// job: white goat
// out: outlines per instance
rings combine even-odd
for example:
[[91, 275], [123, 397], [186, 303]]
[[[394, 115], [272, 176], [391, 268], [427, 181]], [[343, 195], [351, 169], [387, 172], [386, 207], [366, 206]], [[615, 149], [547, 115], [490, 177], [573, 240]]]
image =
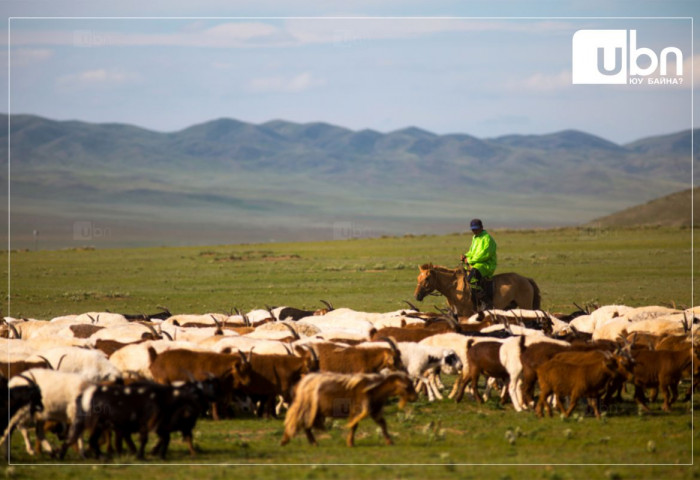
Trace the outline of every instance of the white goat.
[[[37, 412], [34, 417], [37, 439], [43, 449], [51, 453], [53, 450], [44, 433], [44, 422], [49, 421], [64, 423], [71, 423], [75, 420], [76, 408], [76, 400], [83, 390], [92, 384], [85, 377], [79, 374], [36, 368], [25, 371], [21, 376], [16, 376], [9, 380], [9, 388], [31, 384], [24, 377], [28, 378], [35, 382], [40, 388], [44, 408], [42, 412]], [[18, 428], [24, 438], [26, 451], [31, 455], [35, 454], [30, 441], [28, 430], [32, 419], [27, 419], [19, 424]], [[78, 445], [82, 453], [82, 441]]]

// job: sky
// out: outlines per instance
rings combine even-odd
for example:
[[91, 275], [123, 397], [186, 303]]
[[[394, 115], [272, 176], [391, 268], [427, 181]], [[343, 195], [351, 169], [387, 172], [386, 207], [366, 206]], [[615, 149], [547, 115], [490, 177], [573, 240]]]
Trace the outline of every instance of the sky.
[[[7, 20], [0, 38], [5, 48], [0, 64], [0, 86], [9, 94], [0, 104], [2, 112], [34, 114], [54, 119], [131, 124], [158, 131], [174, 131], [222, 117], [257, 123], [278, 119], [300, 122], [325, 122], [357, 130], [368, 128], [384, 132], [415, 126], [438, 134], [465, 133], [485, 139], [510, 134], [543, 134], [568, 129], [582, 130], [621, 144], [642, 138], [691, 128], [693, 112], [692, 95], [700, 83], [700, 58], [692, 32], [692, 19], [700, 10], [700, 2], [591, 1], [523, 2], [380, 1], [338, 2], [258, 2], [151, 2], [5, 1], [0, 6]], [[656, 58], [667, 46], [679, 49], [683, 59], [668, 55], [667, 76], [680, 84], [647, 84], [662, 77], [659, 70], [638, 78], [643, 84], [591, 85], [572, 84], [572, 39], [578, 30], [635, 30], [638, 48], [648, 48]], [[636, 63], [644, 69], [652, 57], [643, 55]]]

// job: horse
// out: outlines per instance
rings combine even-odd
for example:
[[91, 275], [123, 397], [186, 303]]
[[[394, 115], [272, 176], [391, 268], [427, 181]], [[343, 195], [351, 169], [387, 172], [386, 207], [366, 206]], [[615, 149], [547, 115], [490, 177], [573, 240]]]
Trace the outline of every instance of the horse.
[[[420, 266], [414, 296], [419, 302], [427, 295], [435, 291], [445, 296], [451, 309], [459, 316], [470, 316], [477, 312], [472, 300], [471, 290], [466, 279], [466, 271], [462, 268], [451, 269], [429, 263]], [[518, 308], [536, 310], [540, 308], [541, 297], [539, 288], [533, 279], [510, 272], [493, 276], [493, 307], [497, 309], [506, 309]]]

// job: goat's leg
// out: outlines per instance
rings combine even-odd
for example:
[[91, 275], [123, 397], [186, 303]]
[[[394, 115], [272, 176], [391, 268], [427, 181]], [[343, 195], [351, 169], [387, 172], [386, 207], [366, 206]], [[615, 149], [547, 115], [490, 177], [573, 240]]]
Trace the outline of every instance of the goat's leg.
[[196, 450], [193, 444], [193, 436], [191, 431], [187, 433], [183, 433], [183, 439], [185, 442], [188, 448], [191, 457], [195, 457], [196, 455]]
[[642, 407], [645, 412], [649, 412], [650, 410], [646, 402], [646, 399], [644, 393], [644, 387], [639, 385], [635, 385], [635, 399], [636, 403]]
[[[18, 428], [22, 436], [25, 443], [25, 448], [28, 454], [33, 456], [36, 452], [34, 448], [32, 447], [32, 443], [29, 436], [29, 429], [24, 426], [19, 426]], [[8, 443], [9, 445], [9, 441], [8, 439]]]
[[372, 416], [376, 423], [380, 426], [387, 445], [392, 445], [393, 441], [390, 436], [387, 429], [387, 425], [386, 421], [380, 411], [379, 413]]
[[566, 410], [565, 415], [566, 418], [570, 417], [571, 414], [576, 407], [578, 402], [579, 394], [573, 391], [570, 397], [570, 401], [569, 408]]
[[137, 458], [143, 460], [145, 457], [145, 450], [146, 444], [148, 440], [148, 429], [146, 428], [142, 428], [140, 432], [139, 431], [140, 443]]
[[44, 427], [44, 421], [36, 421], [36, 433], [37, 449], [40, 453], [43, 449], [50, 454], [53, 454], [53, 449], [51, 445], [48, 441], [45, 434]]

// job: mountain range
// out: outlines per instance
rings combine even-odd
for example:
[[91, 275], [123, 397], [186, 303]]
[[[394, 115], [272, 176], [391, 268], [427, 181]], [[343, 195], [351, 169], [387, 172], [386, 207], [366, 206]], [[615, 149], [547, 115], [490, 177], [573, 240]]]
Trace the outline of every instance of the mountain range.
[[[691, 186], [691, 131], [646, 138], [622, 146], [581, 131], [569, 130], [543, 135], [512, 135], [483, 139], [465, 134], [439, 135], [414, 127], [383, 133], [369, 129], [356, 131], [324, 123], [303, 124], [277, 120], [256, 125], [231, 119], [218, 119], [166, 134], [125, 124], [96, 124], [77, 121], [57, 121], [31, 115], [2, 116], [10, 122], [12, 239], [18, 246], [28, 243], [36, 229], [47, 246], [69, 246], [89, 239], [100, 246], [125, 245], [215, 243], [335, 238], [406, 233], [442, 233], [464, 229], [468, 219], [477, 215], [497, 227], [540, 227], [578, 224]], [[110, 231], [109, 237], [85, 238], [75, 234], [75, 224], [91, 223], [96, 231]], [[8, 131], [2, 130], [0, 161], [7, 163]], [[698, 159], [698, 146], [692, 157]]]

